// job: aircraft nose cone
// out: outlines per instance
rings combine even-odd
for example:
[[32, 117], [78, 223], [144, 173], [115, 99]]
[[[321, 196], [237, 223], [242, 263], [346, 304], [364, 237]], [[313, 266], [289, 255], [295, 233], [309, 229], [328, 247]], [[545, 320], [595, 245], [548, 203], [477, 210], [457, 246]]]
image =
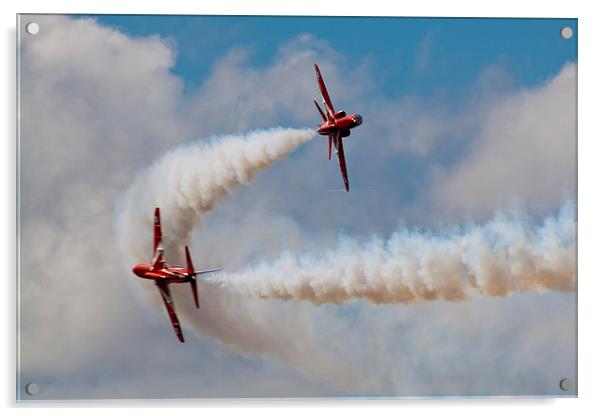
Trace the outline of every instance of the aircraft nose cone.
[[144, 264], [139, 264], [135, 266], [134, 266], [132, 270], [134, 274], [135, 274], [140, 277], [142, 277], [146, 274], [145, 273], [149, 271], [149, 269], [148, 265]]

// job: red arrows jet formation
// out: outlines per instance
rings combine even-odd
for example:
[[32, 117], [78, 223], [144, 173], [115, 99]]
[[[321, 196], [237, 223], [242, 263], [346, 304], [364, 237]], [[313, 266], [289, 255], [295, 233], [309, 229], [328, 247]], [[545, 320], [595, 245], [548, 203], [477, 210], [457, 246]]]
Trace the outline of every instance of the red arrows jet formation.
[[320, 134], [328, 136], [328, 157], [330, 161], [333, 145], [338, 156], [339, 164], [346, 191], [349, 192], [349, 184], [342, 138], [350, 136], [350, 130], [362, 124], [362, 118], [360, 114], [348, 115], [343, 111], [335, 112], [325, 84], [320, 72], [318, 65], [314, 63], [318, 84], [326, 112], [323, 112], [319, 104], [314, 99], [314, 103], [323, 120], [316, 131]]
[[192, 262], [188, 247], [189, 246], [185, 246], [186, 266], [172, 265], [165, 262], [163, 258], [162, 235], [160, 219], [160, 210], [156, 207], [154, 218], [154, 239], [153, 258], [150, 264], [139, 264], [133, 267], [133, 273], [141, 278], [153, 280], [159, 290], [176, 334], [180, 342], [184, 342], [184, 336], [174, 307], [174, 303], [169, 290], [169, 284], [173, 284], [190, 283], [196, 307], [199, 308], [196, 276], [221, 270], [222, 269], [215, 269], [199, 271], [195, 271]]
[[[184, 342], [184, 336], [175, 310], [174, 303], [169, 288], [169, 284], [191, 283], [190, 284], [196, 307], [199, 308], [196, 276], [221, 270], [222, 268], [198, 271], [194, 270], [188, 246], [185, 246], [186, 266], [173, 265], [166, 263], [163, 257], [164, 251], [162, 244], [162, 235], [160, 219], [160, 209], [156, 207], [154, 218], [154, 232], [153, 255], [151, 263], [136, 264], [133, 268], [133, 273], [141, 278], [153, 280], [160, 293], [175, 332], [180, 342]], [[331, 159], [333, 146], [338, 158], [345, 189], [349, 192], [349, 184], [343, 144], [343, 138], [350, 136], [350, 130], [362, 124], [362, 117], [358, 114], [348, 115], [343, 111], [335, 111], [333, 105], [317, 64], [314, 64], [318, 83], [325, 111], [321, 107], [314, 99], [314, 103], [323, 120], [316, 131], [320, 134], [328, 136], [328, 159]]]

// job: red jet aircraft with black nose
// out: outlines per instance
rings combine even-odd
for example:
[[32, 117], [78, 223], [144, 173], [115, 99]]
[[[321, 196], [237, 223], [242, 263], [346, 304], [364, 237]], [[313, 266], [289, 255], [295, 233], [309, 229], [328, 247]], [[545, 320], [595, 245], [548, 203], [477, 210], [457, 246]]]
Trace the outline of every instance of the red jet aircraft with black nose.
[[360, 114], [348, 115], [343, 111], [335, 112], [325, 84], [320, 72], [318, 65], [314, 63], [318, 84], [322, 98], [323, 103], [326, 111], [322, 111], [320, 106], [314, 99], [314, 103], [323, 120], [316, 131], [320, 134], [328, 136], [328, 158], [331, 159], [332, 149], [333, 145], [338, 157], [340, 168], [346, 191], [349, 192], [349, 184], [342, 138], [350, 136], [350, 130], [362, 124], [362, 118]]
[[160, 210], [156, 207], [154, 218], [154, 239], [153, 258], [151, 264], [139, 264], [133, 267], [133, 273], [141, 278], [153, 280], [159, 290], [176, 334], [180, 342], [184, 342], [184, 336], [174, 307], [174, 303], [169, 290], [169, 284], [173, 284], [190, 283], [196, 307], [199, 308], [196, 276], [221, 270], [222, 269], [215, 269], [199, 271], [195, 271], [192, 262], [188, 247], [185, 247], [186, 262], [186, 266], [172, 265], [165, 262], [163, 258], [162, 235], [160, 219]]

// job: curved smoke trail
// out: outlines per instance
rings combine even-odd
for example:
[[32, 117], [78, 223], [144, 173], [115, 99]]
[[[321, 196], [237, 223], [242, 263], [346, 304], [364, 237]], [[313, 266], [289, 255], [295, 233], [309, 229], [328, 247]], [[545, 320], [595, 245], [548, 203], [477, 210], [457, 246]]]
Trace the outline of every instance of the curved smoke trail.
[[262, 263], [241, 272], [217, 276], [212, 280], [222, 286], [233, 289], [244, 295], [263, 299], [306, 300], [318, 305], [328, 303], [340, 304], [362, 298], [377, 304], [410, 303], [431, 300], [459, 301], [467, 299], [474, 295], [503, 296], [513, 292], [554, 290], [559, 291], [574, 291], [576, 282], [575, 245], [575, 219], [573, 206], [566, 205], [555, 217], [548, 218], [540, 225], [532, 224], [528, 218], [517, 216], [499, 216], [489, 223], [439, 235], [407, 229], [398, 230], [388, 241], [376, 238], [364, 245], [350, 238], [343, 238], [336, 248], [325, 252], [302, 255], [287, 253], [272, 263]]
[[268, 130], [260, 130], [241, 135], [222, 136], [181, 146], [171, 151], [141, 174], [128, 190], [117, 208], [117, 234], [121, 252], [128, 257], [128, 264], [145, 260], [149, 257], [150, 235], [154, 206], [162, 209], [162, 224], [166, 253], [180, 252], [183, 245], [188, 243], [192, 230], [198, 227], [201, 215], [210, 211], [230, 192], [239, 186], [250, 182], [254, 175], [289, 155], [300, 145], [312, 139], [316, 134], [310, 129], [295, 129], [276, 128]]

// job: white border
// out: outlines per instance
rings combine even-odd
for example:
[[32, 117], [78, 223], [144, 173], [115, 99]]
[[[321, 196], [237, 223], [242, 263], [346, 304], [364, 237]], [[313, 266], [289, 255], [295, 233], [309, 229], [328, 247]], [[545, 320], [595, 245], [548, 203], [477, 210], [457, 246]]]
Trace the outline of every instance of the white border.
[[247, 0], [207, 1], [194, 3], [184, 0], [174, 0], [167, 2], [160, 0], [146, 0], [143, 4], [134, 0], [95, 0], [83, 2], [76, 2], [64, 0], [55, 0], [51, 2], [28, 0], [21, 0], [18, 6], [19, 13], [106, 13], [129, 14], [215, 14], [236, 15], [255, 14], [278, 15], [327, 15], [380, 16], [388, 15], [401, 16], [438, 16], [515, 17], [584, 17], [589, 7], [575, 2], [552, 0], [546, 2], [544, 6], [519, 0], [507, 0], [490, 4], [474, 0], [457, 0], [452, 2], [440, 0], [423, 0], [419, 2], [394, 2], [383, 0], [360, 1], [352, 0], [332, 0], [328, 1], [318, 0], [290, 1]]
[[522, 399], [399, 401], [265, 401], [151, 402], [106, 402], [62, 404], [46, 403], [44, 411], [57, 414], [81, 413], [82, 407], [94, 414], [104, 413], [108, 407], [145, 407], [144, 414], [163, 415], [170, 408], [177, 407], [178, 412], [199, 414], [219, 405], [227, 412], [243, 407], [250, 414], [326, 412], [345, 407], [345, 413], [358, 414], [376, 410], [397, 414], [408, 411], [417, 412], [456, 414], [504, 414], [526, 411], [530, 414], [563, 415], [599, 412], [600, 361], [599, 356], [602, 351], [599, 320], [602, 273], [597, 258], [599, 254], [602, 206], [600, 197], [602, 193], [600, 165], [602, 135], [599, 128], [600, 108], [601, 40], [602, 23], [593, 2], [558, 1], [528, 2], [521, 0], [506, 0], [493, 3], [472, 0], [401, 2], [397, 3], [381, 0], [360, 1], [324, 0], [284, 1], [236, 0], [200, 2], [196, 4], [183, 0], [161, 1], [111, 0], [78, 2], [63, 0], [23, 0], [2, 2], [0, 6], [3, 32], [2, 77], [4, 98], [1, 102], [2, 127], [6, 125], [0, 167], [3, 202], [0, 206], [0, 228], [5, 231], [0, 248], [0, 262], [4, 265], [3, 282], [4, 315], [1, 347], [5, 363], [0, 389], [5, 407], [25, 407], [25, 414], [37, 411], [36, 405], [15, 405], [15, 221], [16, 164], [15, 117], [15, 13], [214, 14], [331, 15], [362, 15], [512, 17], [574, 17], [579, 18], [579, 274], [579, 399], [536, 400]]

